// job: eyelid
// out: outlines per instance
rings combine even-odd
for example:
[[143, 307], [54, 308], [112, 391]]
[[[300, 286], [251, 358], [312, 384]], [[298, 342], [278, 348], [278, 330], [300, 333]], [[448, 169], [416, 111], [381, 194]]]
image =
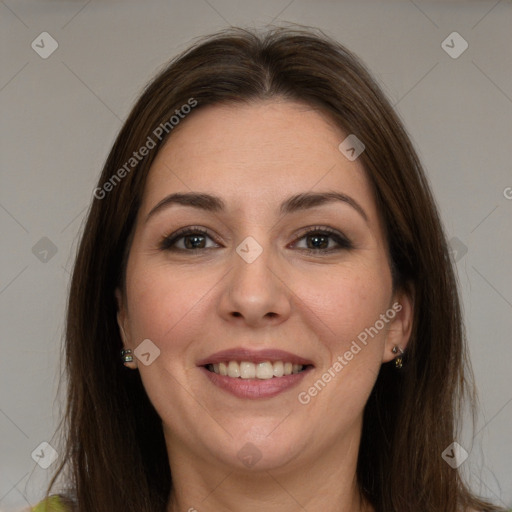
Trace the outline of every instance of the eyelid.
[[324, 234], [335, 240], [338, 245], [338, 247], [325, 250], [317, 249], [301, 249], [301, 251], [313, 253], [315, 254], [328, 253], [341, 250], [346, 250], [354, 248], [352, 241], [342, 232], [327, 226], [314, 225], [302, 228], [296, 235], [292, 243], [293, 245], [305, 237], [317, 233]]
[[[302, 228], [299, 232], [295, 234], [291, 244], [292, 246], [307, 236], [317, 233], [327, 235], [337, 243], [338, 247], [325, 250], [321, 249], [316, 249], [300, 248], [302, 252], [317, 254], [325, 253], [329, 253], [341, 250], [347, 250], [353, 248], [352, 242], [343, 233], [328, 226], [313, 225]], [[221, 244], [217, 238], [210, 230], [201, 226], [185, 226], [170, 234], [163, 237], [157, 246], [161, 250], [197, 253], [207, 250], [212, 249], [212, 247], [201, 248], [194, 250], [177, 248], [173, 246], [177, 241], [187, 236], [194, 234], [201, 234], [209, 238], [217, 244]]]
[[186, 252], [198, 252], [202, 250], [212, 249], [210, 248], [206, 248], [194, 251], [192, 250], [173, 248], [173, 245], [180, 239], [186, 236], [198, 233], [208, 237], [212, 239], [216, 244], [220, 243], [215, 235], [212, 234], [208, 229], [201, 226], [186, 226], [163, 237], [157, 246], [161, 250], [173, 251], [171, 250]]
[[297, 240], [297, 238], [301, 238], [306, 235], [312, 233], [318, 232], [322, 232], [330, 234], [335, 234], [340, 236], [344, 236], [342, 233], [328, 226], [315, 225], [311, 225], [300, 229], [295, 236]]

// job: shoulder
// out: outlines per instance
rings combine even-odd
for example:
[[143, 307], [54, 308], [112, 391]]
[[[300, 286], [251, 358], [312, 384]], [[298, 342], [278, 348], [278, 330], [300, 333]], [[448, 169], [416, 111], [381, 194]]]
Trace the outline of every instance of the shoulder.
[[44, 500], [39, 503], [34, 507], [27, 512], [69, 512], [69, 508], [66, 507], [62, 501], [59, 496], [55, 495], [56, 496], [51, 496], [45, 500]]

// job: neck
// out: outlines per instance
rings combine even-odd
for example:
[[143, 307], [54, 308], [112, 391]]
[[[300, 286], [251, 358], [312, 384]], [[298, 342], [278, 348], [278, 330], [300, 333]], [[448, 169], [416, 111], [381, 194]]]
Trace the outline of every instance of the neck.
[[322, 453], [316, 452], [309, 460], [305, 458], [299, 461], [299, 457], [281, 467], [255, 470], [255, 468], [241, 469], [210, 460], [203, 455], [186, 450], [177, 442], [170, 442], [166, 435], [173, 484], [168, 512], [259, 512], [263, 509], [267, 512], [295, 512], [302, 509], [311, 512], [374, 512], [373, 507], [360, 496], [356, 478], [356, 470], [360, 429], [356, 429], [353, 436], [346, 438]]

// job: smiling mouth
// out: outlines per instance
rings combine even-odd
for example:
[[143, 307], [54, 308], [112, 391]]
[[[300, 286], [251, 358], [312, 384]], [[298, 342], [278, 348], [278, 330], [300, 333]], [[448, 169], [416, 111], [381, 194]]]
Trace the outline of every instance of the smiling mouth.
[[266, 380], [278, 378], [300, 373], [313, 366], [311, 365], [296, 364], [288, 361], [267, 361], [255, 363], [248, 361], [237, 361], [231, 360], [229, 361], [204, 365], [207, 370], [213, 373], [235, 379], [253, 379]]

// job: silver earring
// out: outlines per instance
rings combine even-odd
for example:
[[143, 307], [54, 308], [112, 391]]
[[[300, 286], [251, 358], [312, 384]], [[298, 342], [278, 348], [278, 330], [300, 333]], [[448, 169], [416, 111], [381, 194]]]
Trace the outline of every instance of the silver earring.
[[404, 352], [400, 347], [396, 346], [395, 345], [392, 349], [392, 351], [394, 354], [398, 354], [396, 353], [400, 352], [400, 355], [399, 356], [395, 358], [395, 368], [397, 369], [401, 369], [403, 366], [403, 360], [402, 355]]
[[123, 363], [126, 363], [133, 362], [133, 358], [132, 351], [129, 349], [122, 349], [121, 352], [121, 356]]

